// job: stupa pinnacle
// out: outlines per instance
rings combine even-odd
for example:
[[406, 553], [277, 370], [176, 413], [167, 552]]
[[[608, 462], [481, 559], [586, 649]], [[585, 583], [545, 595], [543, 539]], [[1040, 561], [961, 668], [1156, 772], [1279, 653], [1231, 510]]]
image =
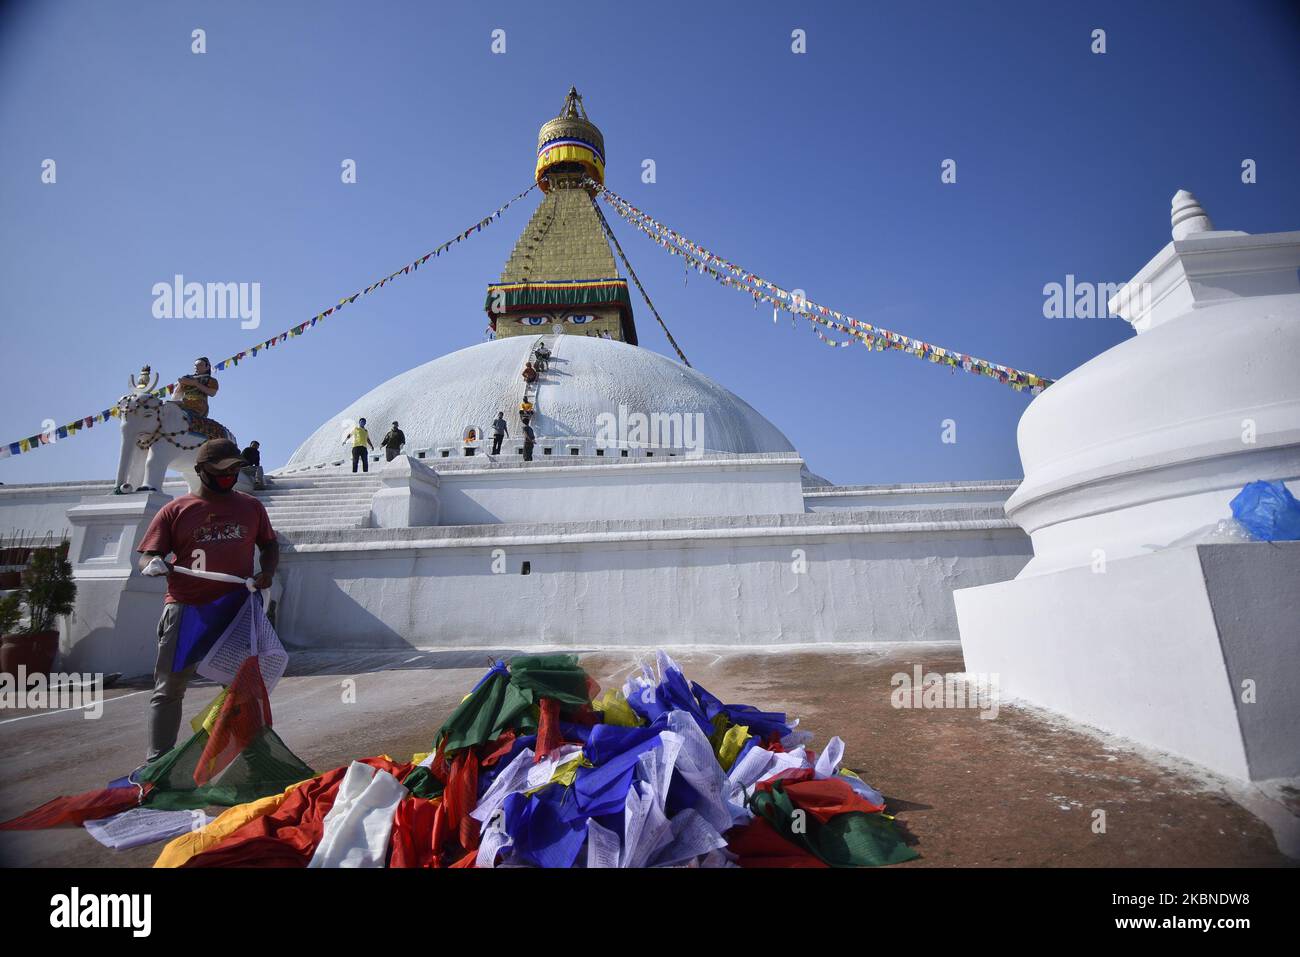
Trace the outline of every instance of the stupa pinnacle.
[[621, 276], [585, 180], [604, 183], [605, 157], [603, 134], [588, 117], [580, 94], [571, 86], [559, 115], [545, 122], [539, 130], [535, 176], [545, 196], [515, 244], [498, 283], [488, 284], [486, 306], [491, 330], [497, 338], [557, 332], [601, 337], [637, 344], [627, 280]]
[[590, 121], [576, 87], [571, 87], [559, 115], [543, 124], [539, 131], [535, 175], [543, 191], [550, 191], [553, 180], [556, 184], [574, 179], [579, 183], [585, 175], [599, 183], [604, 184], [605, 154], [603, 135], [597, 126]]

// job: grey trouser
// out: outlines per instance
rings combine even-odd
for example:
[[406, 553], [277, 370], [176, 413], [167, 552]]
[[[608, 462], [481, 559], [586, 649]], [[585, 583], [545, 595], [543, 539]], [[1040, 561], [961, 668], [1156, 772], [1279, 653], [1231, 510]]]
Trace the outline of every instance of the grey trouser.
[[264, 473], [263, 468], [259, 465], [255, 466], [248, 466], [240, 470], [245, 474], [253, 481], [255, 485], [264, 485]]
[[182, 612], [187, 606], [177, 603], [166, 603], [158, 625], [158, 651], [154, 676], [154, 691], [150, 701], [149, 726], [149, 750], [145, 761], [152, 761], [171, 750], [176, 742], [182, 718], [182, 704], [187, 684], [194, 675], [196, 665], [176, 673], [171, 670], [179, 634]]

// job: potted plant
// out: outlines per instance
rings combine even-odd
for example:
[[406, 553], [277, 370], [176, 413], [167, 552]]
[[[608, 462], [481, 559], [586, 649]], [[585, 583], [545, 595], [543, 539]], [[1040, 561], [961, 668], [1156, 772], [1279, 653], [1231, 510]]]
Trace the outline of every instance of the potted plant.
[[0, 635], [5, 635], [15, 632], [21, 620], [20, 596], [16, 594], [11, 594], [0, 598]]
[[21, 580], [21, 568], [26, 565], [29, 558], [34, 537], [18, 530], [12, 536], [6, 536], [0, 544], [0, 566], [8, 566], [0, 569], [0, 590], [7, 590], [19, 587]]
[[[26, 609], [28, 621], [25, 629], [14, 633], [5, 633], [0, 648], [0, 669], [16, 676], [20, 665], [24, 665], [28, 675], [38, 673], [49, 674], [57, 654], [59, 635], [57, 626], [58, 618], [72, 612], [76, 593], [76, 585], [67, 556], [69, 543], [65, 541], [55, 549], [43, 549], [33, 553], [27, 569], [23, 574], [23, 582], [16, 596]], [[11, 623], [6, 630], [14, 627]]]

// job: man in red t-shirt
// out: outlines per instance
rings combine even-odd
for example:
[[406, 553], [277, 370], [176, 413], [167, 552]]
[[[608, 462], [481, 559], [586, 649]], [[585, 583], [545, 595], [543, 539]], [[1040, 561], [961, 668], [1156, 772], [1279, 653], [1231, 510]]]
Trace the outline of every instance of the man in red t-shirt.
[[255, 545], [260, 553], [260, 572], [254, 579], [258, 589], [269, 588], [279, 561], [278, 543], [265, 509], [259, 499], [233, 490], [241, 469], [248, 465], [232, 441], [212, 438], [199, 448], [195, 467], [202, 483], [198, 494], [181, 495], [165, 505], [157, 512], [138, 548], [142, 573], [153, 575], [167, 573], [167, 590], [158, 630], [158, 650], [150, 708], [148, 764], [174, 747], [181, 722], [181, 709], [186, 686], [196, 669], [193, 665], [180, 671], [172, 670], [182, 617], [186, 607], [207, 604], [244, 585], [203, 579], [171, 571], [171, 566], [195, 567], [245, 578], [253, 577]]

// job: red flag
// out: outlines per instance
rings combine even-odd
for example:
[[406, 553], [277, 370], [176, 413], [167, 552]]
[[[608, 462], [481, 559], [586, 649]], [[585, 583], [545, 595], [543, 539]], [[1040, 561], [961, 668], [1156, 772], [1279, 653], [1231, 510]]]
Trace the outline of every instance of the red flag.
[[142, 789], [132, 785], [126, 787], [108, 788], [71, 796], [58, 797], [21, 816], [0, 824], [0, 830], [34, 830], [64, 826], [81, 826], [85, 821], [102, 819], [140, 805]]
[[837, 815], [851, 812], [874, 813], [884, 811], [884, 805], [874, 804], [854, 790], [843, 777], [833, 777], [816, 780], [814, 769], [788, 769], [757, 785], [757, 791], [768, 791], [776, 781], [781, 781], [785, 793], [794, 805], [824, 824]]
[[495, 764], [502, 757], [506, 756], [512, 749], [516, 736], [515, 730], [508, 729], [494, 742], [490, 742], [483, 750], [491, 749], [487, 755], [480, 760], [480, 767], [489, 767]]
[[228, 690], [227, 694], [194, 773], [195, 785], [204, 785], [227, 767], [230, 763], [252, 740], [258, 732], [272, 724], [269, 700], [261, 674], [257, 656], [250, 655], [241, 666]]
[[727, 849], [739, 857], [738, 863], [741, 868], [824, 868], [829, 866], [803, 848], [789, 841], [776, 831], [769, 822], [761, 818], [756, 818], [746, 825], [727, 832]]
[[[276, 810], [252, 820], [233, 832], [218, 844], [192, 857], [180, 866], [187, 868], [221, 867], [225, 866], [306, 868], [324, 832], [324, 818], [333, 805], [347, 768], [341, 767], [325, 773], [294, 788]], [[399, 766], [381, 756], [362, 759], [365, 763], [401, 778], [410, 766]]]
[[390, 841], [390, 851], [387, 866], [391, 868], [425, 868], [433, 866], [433, 833], [439, 799], [424, 799], [411, 796], [399, 803], [393, 822]]
[[561, 745], [563, 741], [559, 725], [559, 701], [553, 698], [543, 697], [539, 700], [540, 718], [536, 741], [534, 762], [538, 763], [545, 759], [553, 750]]

